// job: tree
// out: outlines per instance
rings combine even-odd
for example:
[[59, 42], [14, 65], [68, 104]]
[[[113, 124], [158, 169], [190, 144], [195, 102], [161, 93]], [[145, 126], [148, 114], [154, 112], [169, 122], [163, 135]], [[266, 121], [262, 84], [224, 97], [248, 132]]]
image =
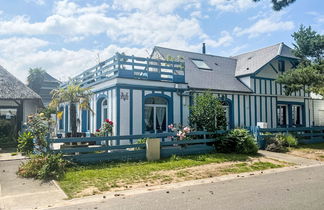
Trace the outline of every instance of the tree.
[[191, 106], [190, 109], [191, 112], [189, 118], [191, 125], [192, 126], [196, 126], [198, 130], [206, 130], [211, 132], [217, 130], [222, 130], [226, 128], [226, 120], [225, 111], [222, 104], [220, 100], [215, 97], [212, 93], [208, 92], [204, 92], [203, 94], [196, 97], [195, 98], [195, 105]]
[[79, 86], [81, 85], [79, 85], [73, 84], [69, 85], [65, 88], [55, 89], [51, 92], [52, 96], [52, 100], [49, 105], [50, 107], [54, 107], [57, 109], [61, 103], [69, 103], [70, 118], [70, 122], [72, 134], [72, 137], [76, 137], [77, 133], [76, 116], [76, 104], [79, 104], [79, 108], [82, 109], [86, 109], [91, 110], [89, 102], [93, 93], [92, 92], [89, 88], [83, 88]]
[[[296, 1], [297, 0], [271, 0], [272, 2], [273, 7], [272, 5], [273, 10], [278, 11], [279, 11], [283, 8], [288, 6]], [[262, 0], [253, 0], [254, 2], [258, 2]]]
[[30, 88], [36, 92], [37, 93], [39, 93], [41, 87], [42, 87], [45, 77], [45, 75], [46, 71], [41, 68], [30, 68], [29, 70], [29, 74], [27, 78], [28, 86]]
[[324, 49], [324, 35], [321, 35], [314, 31], [312, 29], [310, 26], [306, 28], [302, 24], [298, 31], [292, 34], [295, 42], [294, 44], [294, 54], [300, 58], [300, 62], [296, 69], [292, 69], [279, 76], [277, 80], [280, 83], [284, 85], [285, 90], [285, 94], [288, 95], [296, 91], [303, 89], [308, 92], [312, 92], [320, 95], [324, 97], [324, 63], [323, 59]]

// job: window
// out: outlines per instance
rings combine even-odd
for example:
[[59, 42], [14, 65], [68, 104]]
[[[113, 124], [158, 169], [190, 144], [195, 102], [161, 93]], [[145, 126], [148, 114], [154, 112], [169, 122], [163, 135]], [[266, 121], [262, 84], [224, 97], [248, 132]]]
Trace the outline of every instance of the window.
[[297, 126], [302, 125], [302, 107], [299, 105], [292, 105], [292, 124], [293, 126]]
[[287, 124], [287, 105], [278, 105], [277, 108], [277, 125], [280, 126], [286, 126]]
[[230, 105], [226, 102], [225, 101], [223, 102], [222, 103], [224, 109], [226, 120], [226, 126], [227, 124], [226, 128], [229, 129], [230, 129]]
[[278, 63], [278, 67], [280, 72], [284, 72], [285, 70], [285, 61], [281, 60], [279, 60]]
[[59, 120], [59, 130], [63, 130], [64, 129], [63, 125], [63, 121], [64, 107], [60, 107], [59, 110], [61, 112], [62, 112], [61, 118]]
[[166, 131], [167, 131], [167, 100], [161, 97], [150, 97], [145, 99], [144, 116], [145, 128], [145, 132], [154, 133], [160, 133]]
[[207, 70], [211, 70], [211, 68], [202, 60], [192, 59], [192, 62], [200, 69]]
[[102, 116], [102, 122], [101, 120], [102, 124], [105, 120], [106, 119], [108, 118], [108, 106], [107, 99], [104, 99], [102, 102], [102, 107], [101, 105], [102, 111], [101, 110]]
[[91, 120], [90, 122], [91, 118], [91, 111], [89, 110], [87, 110], [87, 130], [90, 131], [91, 127], [90, 129], [90, 124]]

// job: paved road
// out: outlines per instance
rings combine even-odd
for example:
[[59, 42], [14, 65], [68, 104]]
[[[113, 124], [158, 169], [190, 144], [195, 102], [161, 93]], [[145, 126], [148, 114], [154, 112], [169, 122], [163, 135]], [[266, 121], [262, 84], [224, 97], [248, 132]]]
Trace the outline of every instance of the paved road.
[[62, 201], [66, 196], [57, 188], [51, 182], [43, 183], [41, 181], [30, 179], [25, 179], [17, 177], [16, 172], [18, 167], [21, 163], [21, 160], [9, 160], [5, 161], [0, 159], [0, 210], [11, 210], [40, 209], [45, 208], [49, 206], [52, 206], [57, 203]]
[[55, 210], [72, 209], [123, 209], [127, 210], [146, 209], [154, 210], [165, 209], [241, 209], [292, 209], [296, 210], [301, 209], [324, 209], [324, 166], [318, 166], [277, 173], [250, 177], [208, 184], [204, 184], [179, 188], [167, 191], [166, 190], [127, 196], [122, 196], [109, 199], [103, 199], [99, 201], [58, 208]]

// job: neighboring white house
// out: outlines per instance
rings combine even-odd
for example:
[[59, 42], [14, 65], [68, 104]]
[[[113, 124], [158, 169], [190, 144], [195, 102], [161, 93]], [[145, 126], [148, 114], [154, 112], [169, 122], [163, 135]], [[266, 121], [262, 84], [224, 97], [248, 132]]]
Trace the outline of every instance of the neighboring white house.
[[[193, 104], [194, 98], [204, 91], [209, 90], [223, 102], [226, 112], [229, 127], [245, 127], [256, 126], [258, 122], [266, 122], [269, 128], [282, 127], [313, 126], [314, 122], [313, 102], [309, 94], [302, 90], [286, 96], [284, 92], [284, 87], [276, 82], [277, 76], [294, 67], [298, 64], [298, 58], [293, 55], [291, 49], [283, 43], [282, 43], [232, 57], [224, 57], [206, 54], [204, 46], [202, 53], [183, 51], [160, 47], [155, 47], [150, 58], [143, 58], [118, 54], [85, 71], [72, 79], [84, 87], [89, 87], [95, 93], [91, 101], [91, 106], [94, 111], [93, 113], [86, 110], [80, 110], [78, 114], [80, 125], [78, 130], [84, 132], [88, 131], [93, 132], [100, 127], [105, 118], [109, 118], [115, 123], [114, 130], [114, 135], [129, 135], [168, 131], [167, 125], [173, 123], [188, 124], [189, 106]], [[60, 110], [65, 112], [58, 126], [62, 133], [70, 130], [69, 121], [68, 104], [62, 104]]]

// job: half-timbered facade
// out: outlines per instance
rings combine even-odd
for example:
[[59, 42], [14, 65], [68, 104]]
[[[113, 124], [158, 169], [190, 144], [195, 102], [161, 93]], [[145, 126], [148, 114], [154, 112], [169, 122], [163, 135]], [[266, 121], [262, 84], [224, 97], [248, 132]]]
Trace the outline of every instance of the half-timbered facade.
[[[268, 127], [272, 128], [279, 127], [308, 126], [313, 125], [312, 103], [310, 95], [302, 90], [286, 97], [284, 87], [276, 82], [276, 78], [281, 74], [297, 65], [298, 59], [292, 53], [290, 48], [283, 43], [275, 45], [254, 51], [231, 57], [223, 57], [206, 54], [183, 51], [159, 47], [155, 47], [150, 58], [143, 58], [118, 54], [73, 78], [77, 82], [84, 87], [90, 87], [95, 94], [91, 101], [92, 112], [85, 110], [80, 110], [78, 114], [79, 132], [93, 132], [100, 127], [104, 119], [109, 118], [115, 123], [114, 130], [114, 135], [128, 135], [161, 132], [167, 131], [167, 125], [173, 123], [188, 125], [189, 106], [193, 104], [194, 97], [200, 94], [204, 91], [209, 90], [223, 102], [226, 112], [229, 127], [245, 127], [256, 126], [258, 122], [266, 122]], [[69, 121], [68, 104], [62, 104], [61, 109], [65, 113], [58, 126], [62, 133], [70, 131]]]

